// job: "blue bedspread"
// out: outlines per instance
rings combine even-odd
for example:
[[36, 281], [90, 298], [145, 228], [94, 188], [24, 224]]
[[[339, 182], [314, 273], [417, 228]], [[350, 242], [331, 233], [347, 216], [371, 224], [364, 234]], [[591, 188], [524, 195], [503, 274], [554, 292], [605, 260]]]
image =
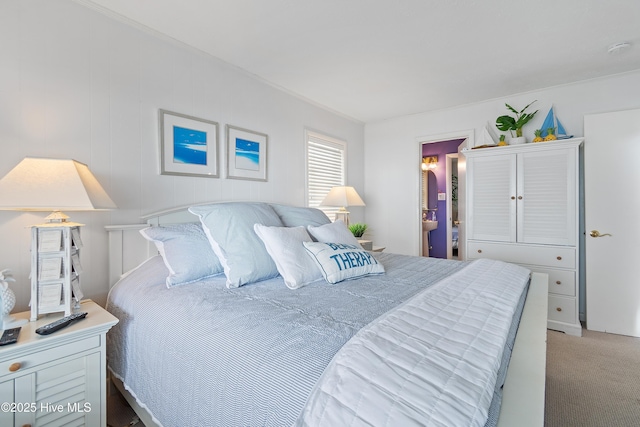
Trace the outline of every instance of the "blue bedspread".
[[462, 268], [466, 263], [438, 259], [411, 257], [383, 253], [376, 255], [386, 268], [387, 274], [347, 281], [334, 285], [320, 282], [292, 291], [278, 278], [234, 289], [226, 289], [224, 276], [169, 289], [164, 284], [167, 271], [160, 257], [152, 258], [115, 285], [110, 294], [106, 308], [121, 321], [108, 334], [108, 362], [111, 370], [152, 414], [165, 426], [234, 426], [274, 426], [291, 425], [301, 411], [312, 388], [334, 355], [359, 329], [428, 286]]
[[287, 289], [281, 277], [233, 289], [226, 288], [224, 276], [169, 289], [164, 284], [167, 271], [160, 257], [150, 259], [115, 285], [109, 296], [107, 309], [121, 321], [107, 334], [108, 367], [161, 425], [168, 426], [275, 426], [291, 425], [302, 410], [312, 389], [338, 350], [359, 330], [385, 313], [468, 264], [464, 262], [381, 253], [375, 255], [385, 267], [387, 273], [330, 285], [323, 281], [295, 290]]

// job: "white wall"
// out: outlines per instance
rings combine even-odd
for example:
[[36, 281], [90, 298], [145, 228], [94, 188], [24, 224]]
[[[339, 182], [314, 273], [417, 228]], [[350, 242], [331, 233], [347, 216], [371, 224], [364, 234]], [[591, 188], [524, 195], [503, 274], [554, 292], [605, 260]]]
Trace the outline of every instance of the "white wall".
[[[216, 200], [241, 200], [270, 201], [299, 205], [305, 204], [304, 127], [348, 141], [348, 183], [363, 191], [364, 125], [298, 99], [218, 60], [173, 42], [117, 21], [69, 0], [0, 1], [0, 177], [4, 175], [25, 156], [72, 158], [87, 164], [120, 209], [104, 213], [71, 213], [72, 220], [84, 223], [82, 261], [84, 269], [81, 281], [85, 296], [104, 304], [107, 291], [107, 241], [103, 225], [140, 222], [138, 216], [164, 208]], [[230, 124], [269, 134], [268, 159], [268, 182], [168, 176], [159, 175], [157, 112], [160, 108], [217, 121], [220, 125], [220, 141], [224, 141], [224, 124]], [[46, 213], [24, 213], [0, 211], [0, 268], [11, 268], [17, 280], [12, 286], [17, 296], [16, 310], [26, 310], [29, 298], [29, 225], [41, 223]], [[364, 210], [353, 209], [355, 220], [362, 219]]]
[[[533, 100], [538, 100], [531, 108], [540, 109], [533, 121], [524, 128], [526, 136], [531, 140], [535, 129], [540, 127], [549, 109], [553, 105], [567, 132], [576, 136], [583, 136], [583, 117], [587, 114], [636, 108], [640, 107], [640, 71], [616, 76], [571, 84], [455, 108], [401, 117], [389, 120], [365, 124], [365, 131], [365, 175], [366, 189], [363, 197], [367, 203], [366, 221], [370, 226], [371, 237], [376, 245], [386, 246], [388, 251], [419, 256], [419, 234], [421, 230], [419, 204], [420, 156], [419, 141], [428, 140], [435, 135], [451, 135], [473, 129], [476, 142], [481, 137], [483, 128], [489, 123], [494, 125], [496, 117], [510, 113], [504, 108], [505, 101], [519, 110]], [[585, 150], [589, 142], [585, 140]]]

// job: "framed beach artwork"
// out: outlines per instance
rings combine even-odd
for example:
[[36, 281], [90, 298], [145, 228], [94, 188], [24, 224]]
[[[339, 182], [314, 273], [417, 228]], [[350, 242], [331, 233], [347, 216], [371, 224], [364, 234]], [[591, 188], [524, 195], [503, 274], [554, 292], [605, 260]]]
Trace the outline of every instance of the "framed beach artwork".
[[227, 170], [228, 178], [267, 181], [267, 151], [268, 135], [229, 125], [226, 126], [227, 142]]
[[211, 121], [177, 113], [159, 109], [159, 121], [161, 160], [161, 174], [168, 175], [177, 175], [219, 177], [218, 162], [218, 123]]

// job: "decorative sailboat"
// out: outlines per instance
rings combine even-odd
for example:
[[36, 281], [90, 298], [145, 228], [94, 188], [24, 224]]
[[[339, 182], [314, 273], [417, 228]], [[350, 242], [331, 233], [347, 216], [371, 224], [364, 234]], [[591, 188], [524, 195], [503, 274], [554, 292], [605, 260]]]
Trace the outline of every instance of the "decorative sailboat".
[[541, 136], [544, 138], [548, 133], [548, 128], [554, 128], [556, 131], [555, 136], [556, 134], [557, 139], [565, 139], [572, 138], [574, 135], [567, 135], [566, 130], [558, 119], [555, 115], [554, 110], [552, 106], [547, 115], [541, 127], [542, 132]]

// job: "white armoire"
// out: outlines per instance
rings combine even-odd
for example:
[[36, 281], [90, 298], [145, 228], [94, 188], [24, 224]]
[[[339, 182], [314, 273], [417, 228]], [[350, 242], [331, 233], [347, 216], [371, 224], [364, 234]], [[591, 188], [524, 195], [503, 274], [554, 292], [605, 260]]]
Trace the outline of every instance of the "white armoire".
[[467, 188], [467, 259], [492, 258], [520, 264], [535, 272], [548, 273], [549, 280], [548, 328], [580, 337], [582, 328], [579, 319], [579, 157], [583, 137], [564, 140], [499, 147], [492, 147], [462, 151], [466, 158]]

